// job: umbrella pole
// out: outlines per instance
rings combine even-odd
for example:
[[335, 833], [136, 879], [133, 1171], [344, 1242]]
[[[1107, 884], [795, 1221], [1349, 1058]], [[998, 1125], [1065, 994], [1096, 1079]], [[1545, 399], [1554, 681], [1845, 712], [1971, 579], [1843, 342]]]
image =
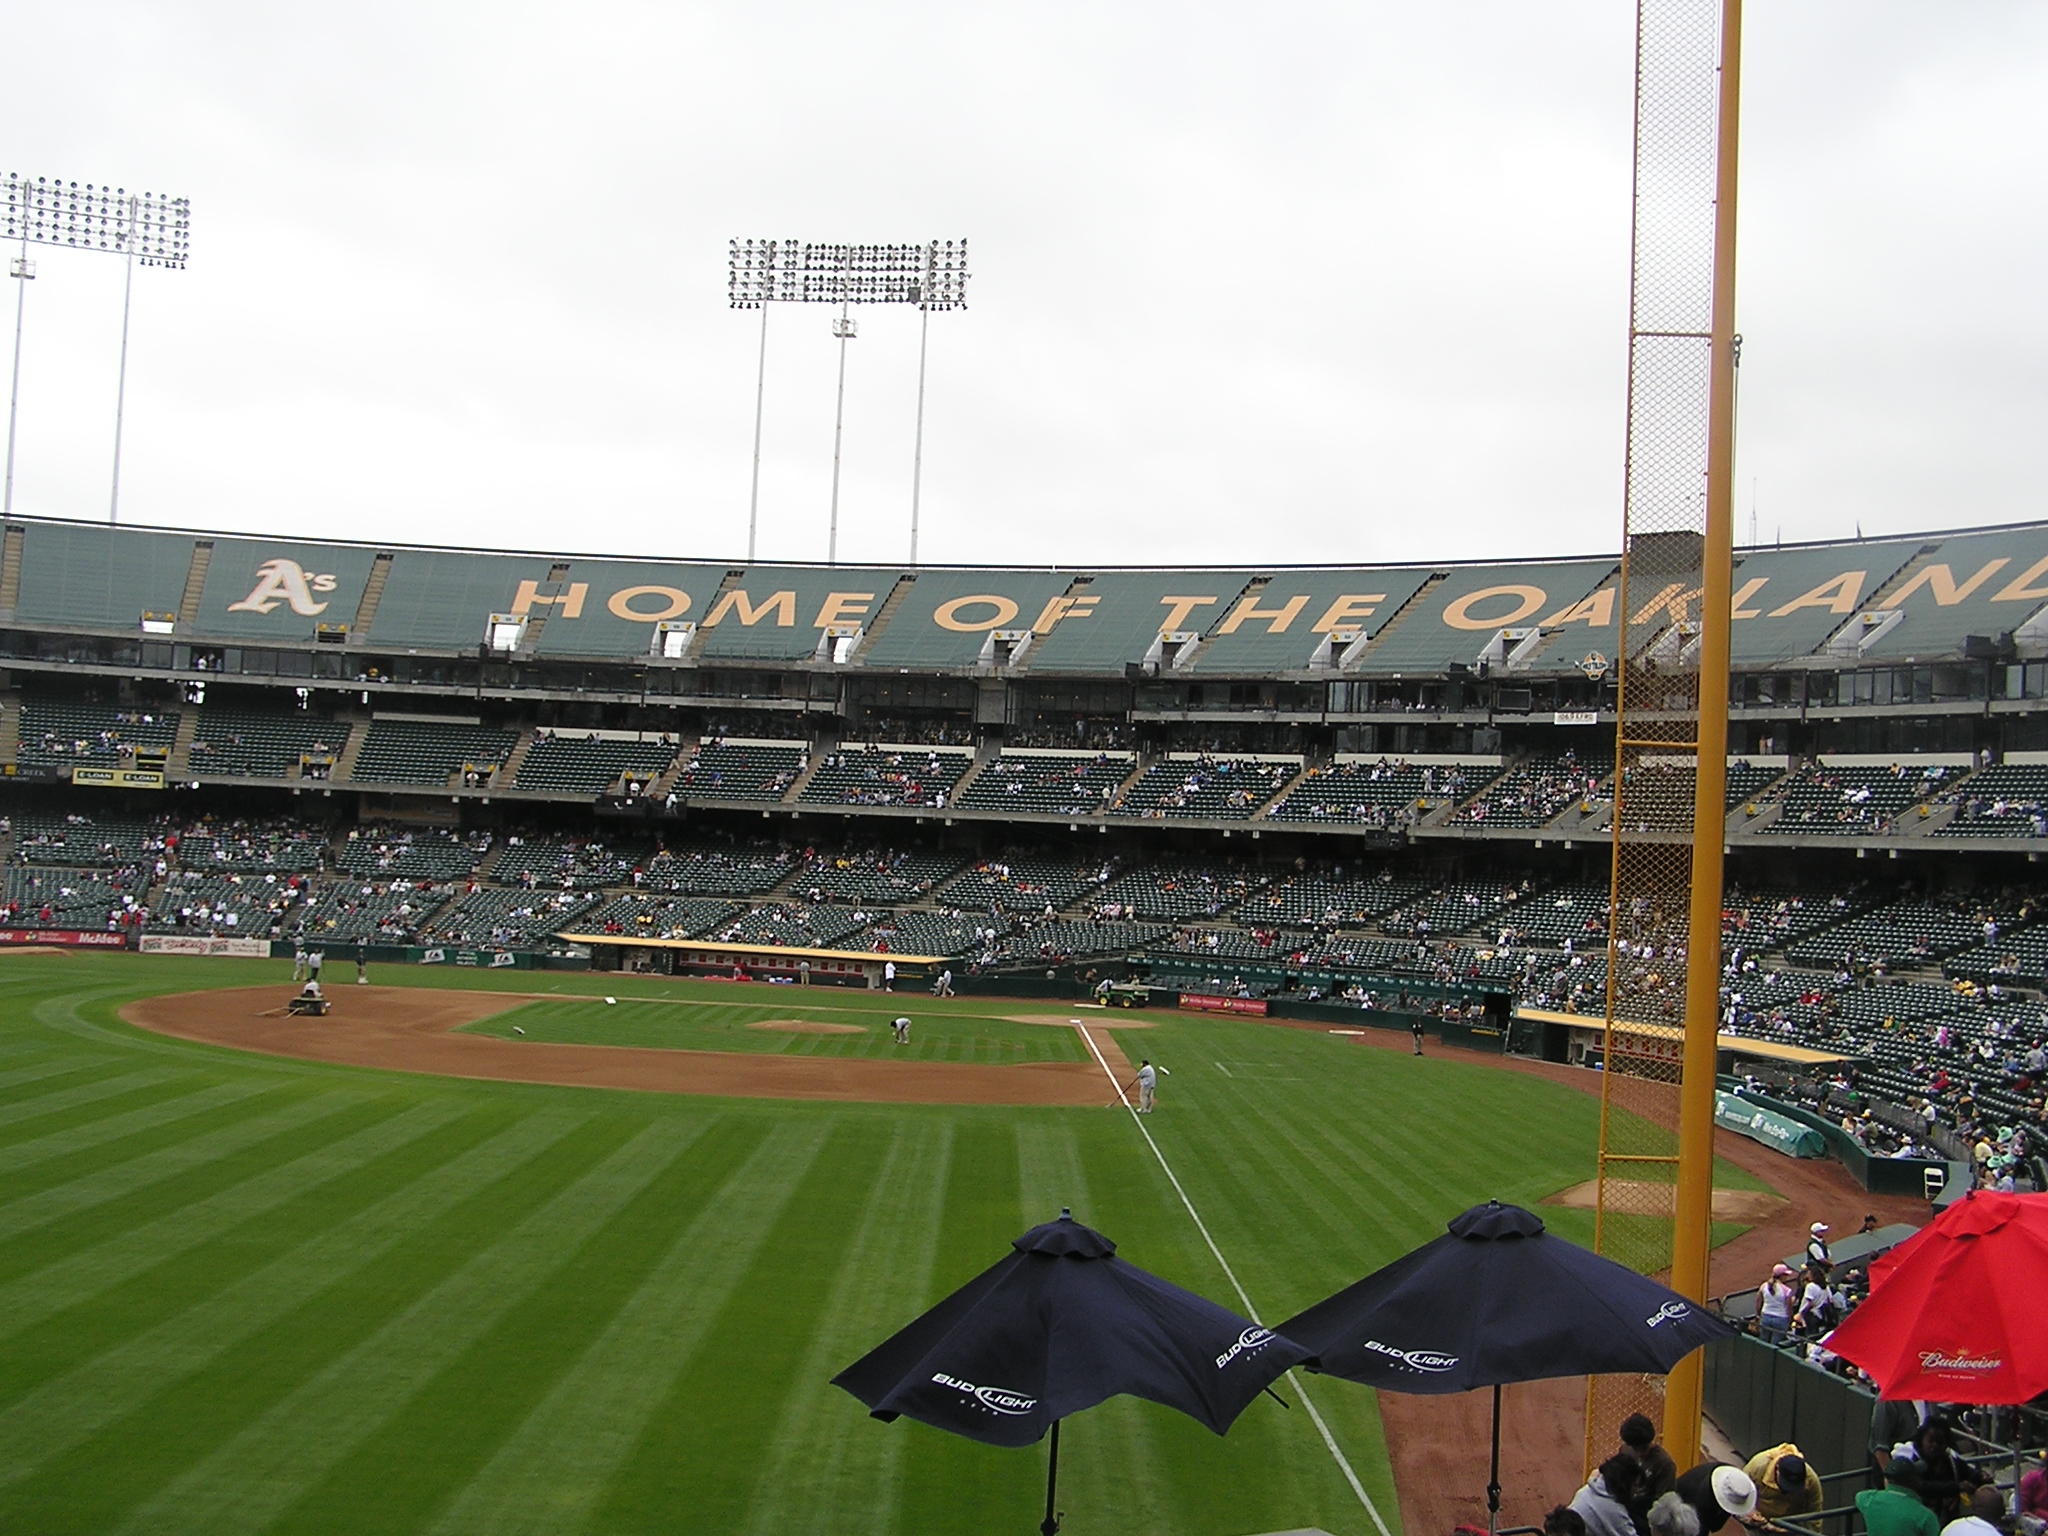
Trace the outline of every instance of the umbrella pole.
[[1496, 1383], [1493, 1387], [1490, 1478], [1487, 1490], [1489, 1522], [1488, 1526], [1489, 1536], [1497, 1530], [1501, 1488], [1499, 1480], [1501, 1399], [1502, 1387]]
[[1060, 1422], [1056, 1419], [1051, 1426], [1050, 1448], [1045, 1515], [1040, 1527], [1041, 1536], [1056, 1536], [1061, 1522], [1055, 1511], [1055, 1504]]

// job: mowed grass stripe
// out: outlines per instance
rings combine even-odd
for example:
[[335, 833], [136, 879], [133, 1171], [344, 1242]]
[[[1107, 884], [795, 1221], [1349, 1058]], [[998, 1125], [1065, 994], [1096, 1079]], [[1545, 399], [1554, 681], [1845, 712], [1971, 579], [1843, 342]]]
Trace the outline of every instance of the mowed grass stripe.
[[783, 1410], [757, 1460], [758, 1476], [747, 1505], [745, 1531], [767, 1536], [803, 1529], [818, 1509], [838, 1509], [837, 1533], [893, 1531], [901, 1488], [903, 1435], [867, 1421], [862, 1405], [831, 1383], [831, 1377], [910, 1320], [909, 1298], [926, 1292], [933, 1268], [955, 1133], [953, 1124], [923, 1120], [894, 1125], [886, 1158], [870, 1188], [858, 1224], [851, 1232]]
[[[0, 1490], [0, 1526], [99, 1536], [182, 1471], [200, 1462], [476, 1259], [482, 1234], [507, 1233], [617, 1150], [632, 1132], [617, 1116], [592, 1113], [547, 1151], [475, 1187], [454, 1209], [408, 1234], [376, 1264], [340, 1276], [299, 1296], [293, 1309], [204, 1365], [140, 1401], [122, 1405], [122, 1415], [84, 1443], [41, 1467], [32, 1478]], [[173, 1519], [166, 1529], [209, 1530], [202, 1519], [182, 1527]]]
[[[724, 1195], [736, 1173], [759, 1147], [768, 1128], [754, 1117], [720, 1116], [545, 1278], [269, 1527], [277, 1535], [335, 1529], [334, 1512], [346, 1508], [352, 1529], [413, 1529], [468, 1487], [494, 1453], [529, 1417], [552, 1387], [583, 1356], [665, 1256], [674, 1227]], [[472, 1385], [479, 1380], [498, 1380], [502, 1389], [479, 1400]], [[580, 1427], [572, 1421], [554, 1426], [559, 1437], [574, 1439]], [[621, 1367], [646, 1370], [645, 1358]]]
[[583, 1530], [614, 1477], [644, 1435], [649, 1419], [728, 1302], [826, 1143], [829, 1126], [822, 1121], [788, 1120], [752, 1128], [760, 1138], [750, 1154], [696, 1210], [674, 1212], [670, 1220], [688, 1219], [666, 1251], [588, 1345], [433, 1522], [433, 1536], [543, 1536]]
[[887, 1124], [865, 1113], [844, 1116], [820, 1110], [832, 1128], [829, 1140], [800, 1182], [740, 1282], [648, 1421], [641, 1439], [613, 1479], [590, 1524], [599, 1531], [672, 1529], [686, 1506], [690, 1523], [706, 1530], [732, 1531], [742, 1523], [770, 1429], [791, 1390], [847, 1235], [849, 1210], [866, 1195], [886, 1155]]
[[168, 1067], [154, 1066], [137, 1070], [121, 1071], [93, 1082], [28, 1094], [12, 1094], [8, 1103], [0, 1106], [0, 1128], [12, 1127], [43, 1117], [82, 1107], [96, 1108], [103, 1102], [146, 1091], [177, 1081], [192, 1082], [191, 1076]]
[[[150, 1140], [142, 1150], [123, 1136], [103, 1146], [78, 1149], [61, 1161], [44, 1164], [29, 1191], [0, 1207], [0, 1276], [20, 1273], [24, 1265], [38, 1262], [36, 1252], [20, 1240], [46, 1226], [94, 1211], [95, 1227], [88, 1237], [98, 1237], [122, 1224], [117, 1213], [104, 1208], [148, 1195], [141, 1219], [155, 1218], [179, 1200], [163, 1187], [258, 1148], [271, 1151], [270, 1143], [365, 1105], [363, 1095], [345, 1090], [320, 1091], [311, 1083], [287, 1092], [272, 1086], [265, 1097], [239, 1096], [175, 1125], [175, 1140]], [[200, 1194], [210, 1193], [217, 1184], [210, 1178], [197, 1186]]]
[[[36, 1082], [93, 1070], [122, 1071], [126, 1065], [120, 1058], [100, 1054], [88, 1055], [68, 1053], [41, 1052], [42, 1059], [34, 1064], [0, 1071], [0, 1094]], [[0, 1052], [0, 1059], [9, 1059], [17, 1052]]]
[[[413, 1141], [463, 1112], [460, 1102], [436, 1100], [390, 1113], [379, 1122], [256, 1173], [210, 1195], [102, 1241], [74, 1248], [45, 1266], [0, 1287], [0, 1339], [10, 1338], [119, 1284], [346, 1173], [390, 1149]], [[317, 1099], [307, 1107], [325, 1107]], [[337, 1109], [355, 1101], [351, 1095]]]
[[[193, 1374], [302, 1306], [305, 1298], [383, 1261], [398, 1244], [454, 1212], [479, 1186], [501, 1179], [552, 1148], [584, 1118], [564, 1110], [528, 1113], [442, 1161], [420, 1164], [412, 1175], [366, 1208], [331, 1224], [323, 1220], [284, 1254], [110, 1347], [0, 1409], [0, 1486], [20, 1480], [170, 1384]], [[488, 1126], [502, 1116], [477, 1115]]]
[[31, 1138], [0, 1146], [0, 1176], [14, 1175], [45, 1161], [100, 1146], [121, 1137], [147, 1131], [275, 1091], [281, 1085], [270, 1079], [239, 1076], [198, 1088], [170, 1084], [154, 1102], [118, 1113], [107, 1113], [105, 1104], [79, 1109], [61, 1129], [44, 1128]]
[[466, 1349], [681, 1154], [702, 1128], [701, 1122], [667, 1118], [642, 1128], [597, 1166], [352, 1350], [329, 1363], [245, 1429], [130, 1512], [119, 1532], [156, 1532], [175, 1521], [225, 1536], [262, 1531]]
[[1070, 1207], [1085, 1224], [1093, 1208], [1090, 1186], [1081, 1157], [1075, 1115], [1038, 1116], [1023, 1120], [1017, 1125], [1018, 1177], [1021, 1204], [1025, 1213], [1051, 1212]]

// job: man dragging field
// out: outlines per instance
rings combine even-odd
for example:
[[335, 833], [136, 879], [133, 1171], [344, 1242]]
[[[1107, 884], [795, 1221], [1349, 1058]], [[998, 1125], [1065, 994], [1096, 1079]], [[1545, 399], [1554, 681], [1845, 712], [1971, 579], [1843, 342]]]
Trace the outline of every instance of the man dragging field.
[[1136, 1078], [1139, 1094], [1138, 1113], [1150, 1114], [1155, 1105], [1156, 1084], [1156, 1070], [1148, 1060], [1142, 1060]]

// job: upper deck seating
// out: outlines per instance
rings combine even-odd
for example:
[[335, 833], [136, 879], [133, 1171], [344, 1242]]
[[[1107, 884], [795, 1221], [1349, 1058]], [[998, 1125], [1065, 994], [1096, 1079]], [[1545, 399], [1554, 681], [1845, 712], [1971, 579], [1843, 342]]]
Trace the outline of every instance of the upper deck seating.
[[653, 938], [682, 939], [695, 938], [733, 920], [745, 909], [736, 902], [644, 892], [619, 895], [579, 917], [577, 927], [584, 931], [611, 934], [638, 934]]
[[118, 764], [131, 756], [136, 747], [171, 749], [180, 723], [179, 713], [30, 696], [20, 706], [17, 760], [20, 764], [59, 767]]
[[1268, 876], [1231, 869], [1156, 865], [1133, 870], [1102, 889], [1091, 905], [1095, 911], [1119, 917], [1178, 919], [1219, 916], [1268, 883]]
[[1786, 950], [1792, 960], [1812, 964], [1841, 964], [1845, 959], [1882, 962], [1890, 966], [1929, 964], [1981, 943], [1995, 941], [2001, 919], [2010, 915], [2002, 910], [1904, 900], [1890, 904], [1812, 936]]
[[650, 839], [534, 835], [513, 833], [506, 838], [506, 845], [492, 871], [492, 879], [500, 884], [536, 887], [583, 888], [632, 884], [635, 869], [644, 869], [654, 857], [654, 845]]
[[801, 803], [944, 808], [954, 787], [973, 763], [971, 753], [937, 748], [880, 748], [843, 748], [826, 756], [799, 797]]
[[1114, 873], [1114, 864], [1106, 860], [1077, 862], [1008, 853], [976, 864], [948, 888], [947, 899], [958, 906], [987, 912], [992, 909], [1031, 912], [1062, 909], [1107, 886]]
[[1760, 830], [1769, 835], [1872, 836], [1959, 773], [1958, 769], [1937, 764], [1915, 769], [1903, 764], [1884, 768], [1815, 765], [1804, 766], [1788, 777], [1771, 795], [1785, 807], [1778, 820]]
[[519, 739], [519, 732], [463, 723], [381, 719], [372, 723], [350, 774], [353, 782], [443, 785], [467, 766], [503, 765]]
[[675, 783], [674, 792], [678, 797], [697, 800], [780, 801], [808, 763], [808, 751], [801, 746], [713, 740], [702, 743]]
[[1294, 822], [1336, 822], [1371, 828], [1394, 826], [1405, 811], [1424, 812], [1443, 800], [1462, 799], [1499, 770], [1467, 765], [1417, 765], [1383, 759], [1375, 762], [1342, 762], [1311, 770], [1267, 815], [1266, 820]]
[[1558, 755], [1540, 754], [1516, 764], [1474, 799], [1459, 808], [1454, 819], [1458, 824], [1491, 827], [1533, 828], [1544, 826], [1578, 803], [1594, 795], [1613, 770], [1611, 754], [1570, 751]]
[[1174, 757], [1153, 764], [1114, 804], [1110, 814], [1145, 819], [1247, 820], [1300, 770], [1300, 760], [1267, 761], [1236, 757]]
[[348, 724], [301, 712], [238, 710], [206, 706], [199, 711], [187, 764], [193, 775], [284, 778], [308, 756], [338, 758], [351, 731]]
[[470, 876], [491, 846], [490, 832], [457, 833], [441, 828], [409, 828], [375, 824], [350, 831], [335, 860], [338, 869], [349, 876], [364, 878], [442, 882]]
[[1954, 819], [1937, 829], [1936, 836], [1963, 838], [2048, 838], [2048, 765], [1998, 764], [1985, 769], [1940, 799], [1958, 806]]
[[797, 856], [788, 846], [765, 842], [672, 845], [647, 865], [642, 884], [646, 889], [710, 894], [755, 895], [768, 891], [786, 877]]
[[[1690, 762], [1661, 760], [1634, 763], [1623, 775], [1617, 804], [1629, 830], [1690, 832], [1694, 824], [1696, 773]], [[1755, 801], [1780, 775], [1780, 770], [1737, 760], [1726, 767], [1726, 805], [1730, 811]], [[1739, 826], [1740, 818], [1731, 818], [1730, 827]]]
[[658, 777], [671, 765], [680, 749], [671, 742], [596, 739], [549, 731], [537, 731], [514, 780], [515, 789], [586, 795], [602, 794], [613, 787], [627, 771]]
[[1105, 808], [1116, 787], [1134, 771], [1134, 761], [1126, 755], [1075, 755], [1007, 752], [987, 766], [962, 795], [958, 805], [963, 809], [1060, 816], [1096, 815]]

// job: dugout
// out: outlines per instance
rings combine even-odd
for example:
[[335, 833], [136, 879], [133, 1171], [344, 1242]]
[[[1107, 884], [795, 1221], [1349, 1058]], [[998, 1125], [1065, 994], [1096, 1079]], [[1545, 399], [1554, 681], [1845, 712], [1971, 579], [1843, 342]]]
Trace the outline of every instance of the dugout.
[[[1600, 1015], [1570, 1014], [1535, 1008], [1517, 1008], [1514, 1013], [1517, 1037], [1540, 1034], [1540, 1056], [1544, 1060], [1594, 1068], [1604, 1065], [1607, 1021]], [[1776, 1041], [1721, 1033], [1717, 1035], [1717, 1075], [1739, 1074], [1742, 1063], [1765, 1063], [1775, 1066], [1813, 1067], [1834, 1065], [1852, 1059], [1849, 1055]], [[1616, 1028], [1631, 1038], [1630, 1055], [1670, 1059], [1675, 1065], [1682, 1057], [1683, 1031], [1676, 1026], [1616, 1020]]]
[[557, 938], [591, 948], [591, 970], [643, 974], [705, 977], [881, 989], [886, 983], [886, 967], [893, 962], [897, 987], [924, 989], [950, 963], [947, 958], [880, 951], [856, 951], [658, 938], [647, 936], [564, 932]]

